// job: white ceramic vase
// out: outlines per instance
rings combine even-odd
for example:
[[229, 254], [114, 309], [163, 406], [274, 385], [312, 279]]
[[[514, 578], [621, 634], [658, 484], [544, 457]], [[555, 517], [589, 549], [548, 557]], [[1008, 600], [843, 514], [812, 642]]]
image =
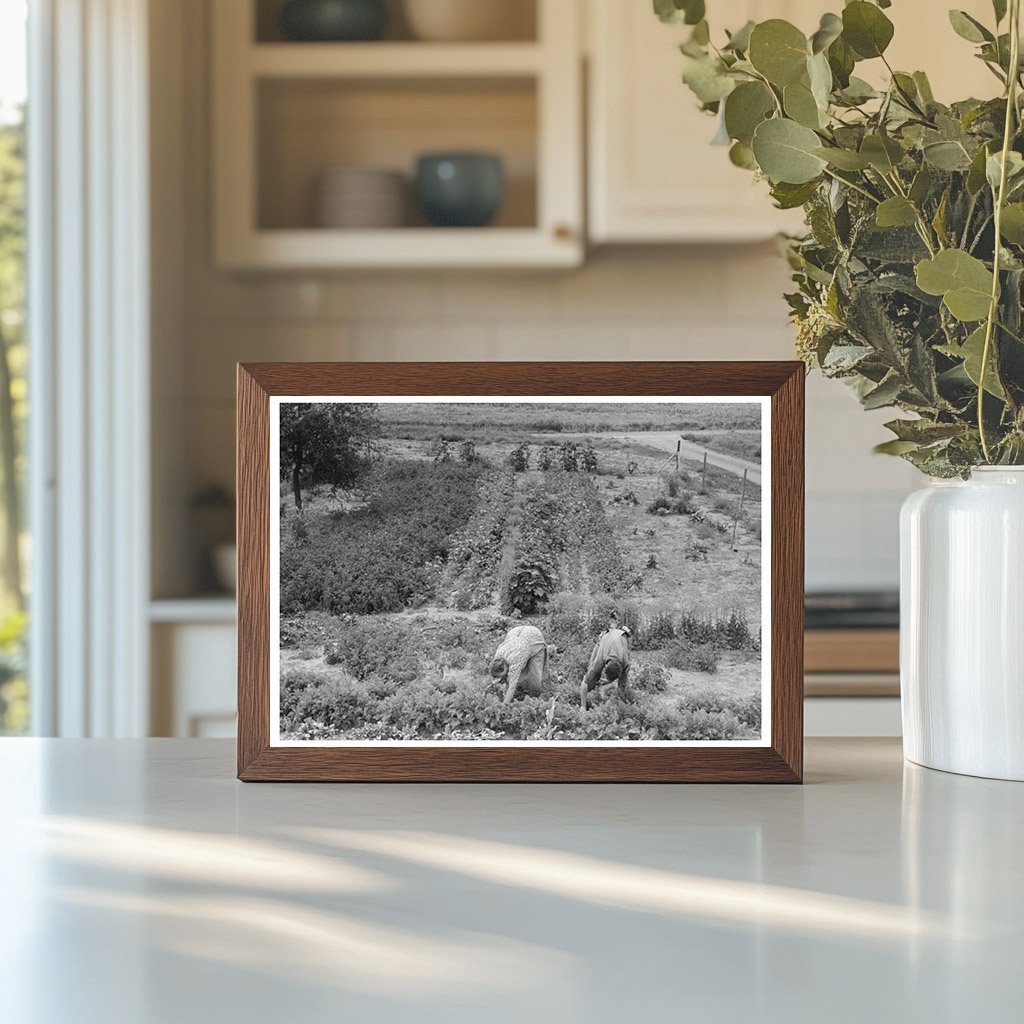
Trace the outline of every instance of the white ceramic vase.
[[908, 759], [923, 766], [963, 774], [1024, 781], [1024, 467], [984, 467], [975, 470], [970, 480], [938, 481], [908, 497], [901, 514], [901, 623], [900, 650], [904, 752]]

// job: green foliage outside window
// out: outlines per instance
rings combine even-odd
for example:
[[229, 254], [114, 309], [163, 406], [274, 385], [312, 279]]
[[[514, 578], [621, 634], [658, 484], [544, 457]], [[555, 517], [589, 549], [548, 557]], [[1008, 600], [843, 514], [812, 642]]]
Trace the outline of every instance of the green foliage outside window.
[[25, 182], [24, 143], [24, 120], [19, 110], [16, 119], [0, 120], [0, 734], [23, 732], [28, 724], [28, 690], [25, 669], [25, 615], [23, 550], [24, 542], [24, 438], [27, 409], [26, 370], [27, 357], [24, 332]]

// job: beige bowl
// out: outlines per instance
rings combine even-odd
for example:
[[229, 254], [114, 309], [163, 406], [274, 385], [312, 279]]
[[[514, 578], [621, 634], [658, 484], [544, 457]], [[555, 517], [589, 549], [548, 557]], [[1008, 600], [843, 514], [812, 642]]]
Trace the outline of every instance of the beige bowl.
[[414, 36], [425, 41], [478, 41], [523, 40], [535, 38], [535, 6], [532, 0], [403, 0], [406, 17]]

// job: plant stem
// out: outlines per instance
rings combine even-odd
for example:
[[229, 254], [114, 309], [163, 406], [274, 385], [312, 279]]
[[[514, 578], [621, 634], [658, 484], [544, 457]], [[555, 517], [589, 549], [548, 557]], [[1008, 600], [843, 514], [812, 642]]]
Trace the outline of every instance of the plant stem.
[[834, 180], [852, 189], [867, 198], [877, 206], [880, 200], [865, 189], [853, 182], [841, 177], [833, 172], [829, 169], [825, 168], [824, 173]]
[[993, 337], [998, 314], [1001, 264], [1002, 214], [1005, 201], [1009, 154], [1013, 137], [1013, 130], [1016, 119], [1016, 104], [1020, 53], [1019, 24], [1020, 0], [1010, 0], [1010, 21], [1009, 25], [1010, 45], [1010, 71], [1007, 84], [1006, 109], [998, 190], [995, 197], [993, 273], [989, 312], [986, 324], [978, 388], [978, 414], [979, 434], [985, 461], [991, 464], [992, 456], [984, 420], [984, 403], [986, 376], [991, 355]]

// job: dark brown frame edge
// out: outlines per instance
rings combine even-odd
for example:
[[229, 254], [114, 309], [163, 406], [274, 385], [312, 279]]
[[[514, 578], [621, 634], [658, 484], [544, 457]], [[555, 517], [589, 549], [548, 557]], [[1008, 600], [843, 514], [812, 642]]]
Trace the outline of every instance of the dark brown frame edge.
[[[237, 373], [238, 617], [238, 778], [244, 781], [652, 782], [799, 783], [803, 777], [804, 366], [795, 362], [503, 363], [301, 363], [239, 364]], [[287, 747], [270, 747], [269, 634], [269, 396], [453, 395], [553, 395], [770, 396], [772, 452], [772, 741], [769, 747], [513, 747]]]

